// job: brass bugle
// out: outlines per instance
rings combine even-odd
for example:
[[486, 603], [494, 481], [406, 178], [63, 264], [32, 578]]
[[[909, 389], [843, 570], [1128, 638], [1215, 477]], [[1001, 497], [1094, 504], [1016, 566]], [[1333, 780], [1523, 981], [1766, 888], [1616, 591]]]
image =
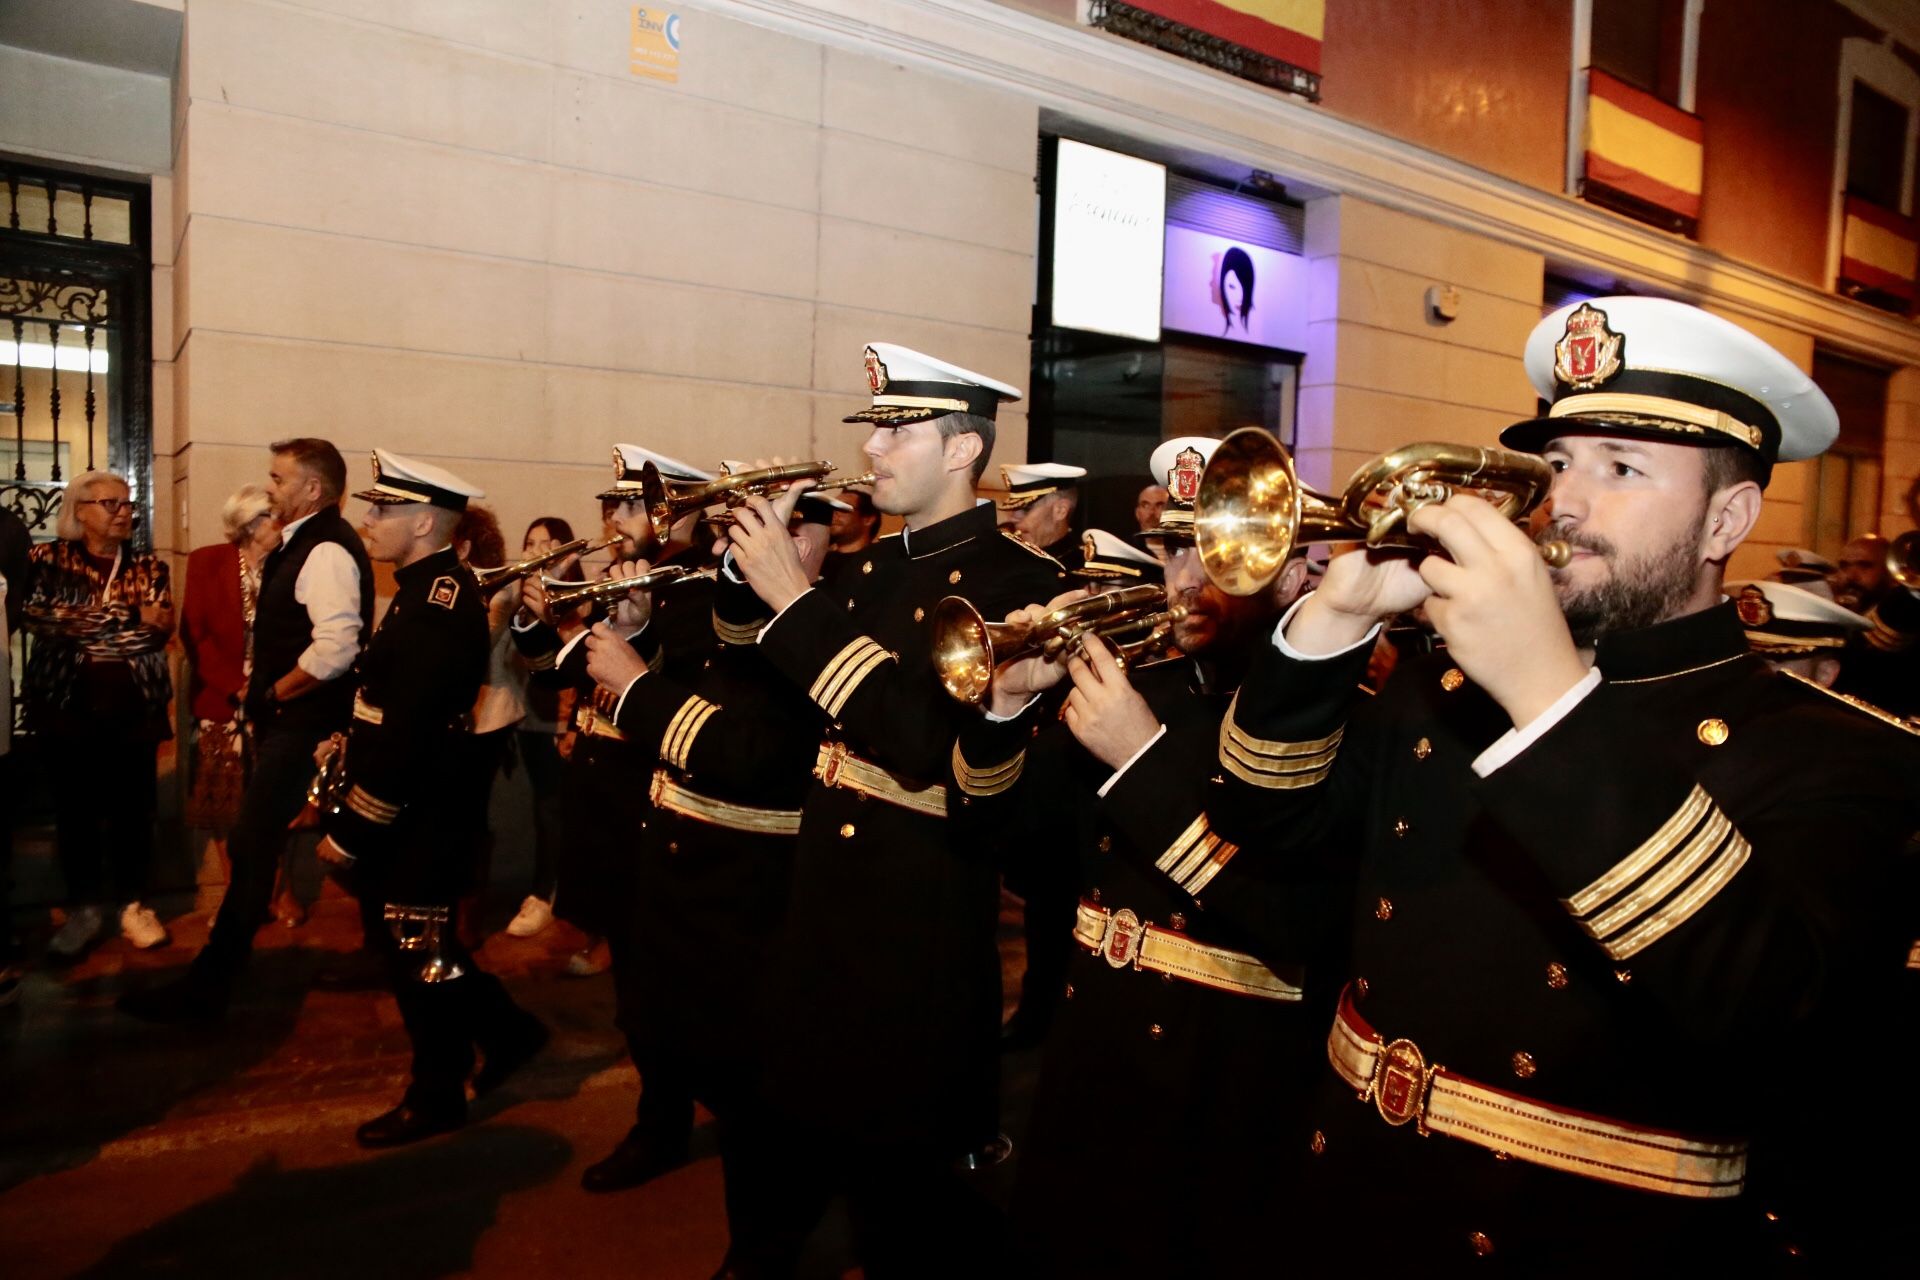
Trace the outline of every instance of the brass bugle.
[[[1416, 443], [1385, 453], [1357, 470], [1338, 498], [1324, 495], [1302, 486], [1287, 448], [1264, 429], [1248, 426], [1229, 434], [1209, 459], [1194, 500], [1195, 542], [1204, 572], [1213, 583], [1229, 595], [1250, 596], [1270, 585], [1295, 547], [1311, 542], [1363, 542], [1370, 548], [1408, 548], [1432, 553], [1442, 550], [1436, 540], [1408, 531], [1405, 520], [1416, 509], [1466, 492], [1487, 499], [1509, 520], [1521, 521], [1548, 497], [1554, 472], [1535, 455], [1484, 447], [1438, 442]], [[1572, 547], [1561, 540], [1539, 544], [1542, 557], [1556, 568], [1571, 560]]]
[[939, 602], [932, 616], [933, 665], [945, 689], [955, 700], [977, 706], [987, 699], [996, 667], [1011, 660], [1038, 655], [1055, 658], [1078, 648], [1089, 634], [1119, 642], [1119, 655], [1124, 663], [1164, 641], [1173, 623], [1186, 614], [1184, 607], [1168, 607], [1167, 589], [1157, 584], [1142, 584], [1087, 597], [1052, 610], [1038, 622], [988, 622], [966, 598], [950, 595]]
[[695, 580], [712, 580], [717, 572], [713, 569], [692, 570], [680, 565], [664, 565], [632, 578], [610, 577], [591, 582], [581, 583], [544, 578], [542, 584], [548, 590], [547, 601], [549, 609], [563, 610], [585, 605], [614, 602], [635, 591], [647, 591]]
[[591, 544], [585, 539], [577, 539], [555, 546], [547, 551], [517, 562], [473, 570], [476, 581], [482, 590], [490, 590], [525, 577], [554, 563], [576, 554], [583, 557], [622, 541], [619, 535]]
[[669, 540], [671, 528], [683, 518], [716, 505], [734, 508], [754, 496], [769, 496], [800, 480], [824, 481], [816, 489], [830, 489], [872, 483], [875, 475], [870, 472], [854, 477], [825, 481], [836, 469], [834, 462], [812, 461], [734, 472], [725, 470], [712, 480], [666, 480], [651, 461], [642, 471], [642, 493], [655, 536], [662, 545]]
[[1908, 590], [1920, 589], [1920, 530], [1908, 530], [1889, 541], [1886, 557], [1886, 564], [1889, 575], [1902, 587]]

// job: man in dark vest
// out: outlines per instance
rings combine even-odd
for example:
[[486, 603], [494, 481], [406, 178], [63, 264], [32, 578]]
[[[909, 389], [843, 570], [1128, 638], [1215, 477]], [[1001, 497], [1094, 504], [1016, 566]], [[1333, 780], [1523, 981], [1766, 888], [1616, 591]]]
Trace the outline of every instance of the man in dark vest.
[[264, 919], [289, 825], [302, 811], [318, 744], [347, 726], [353, 705], [352, 667], [371, 625], [374, 580], [362, 540], [339, 512], [347, 471], [339, 451], [325, 439], [299, 438], [274, 443], [269, 492], [283, 542], [265, 561], [254, 620], [252, 668], [243, 711], [254, 733], [252, 776], [228, 845], [232, 879], [209, 941], [182, 979], [162, 987], [123, 995], [119, 1008], [133, 1016], [160, 1023], [223, 1017], [232, 985], [250, 955], [255, 932]]

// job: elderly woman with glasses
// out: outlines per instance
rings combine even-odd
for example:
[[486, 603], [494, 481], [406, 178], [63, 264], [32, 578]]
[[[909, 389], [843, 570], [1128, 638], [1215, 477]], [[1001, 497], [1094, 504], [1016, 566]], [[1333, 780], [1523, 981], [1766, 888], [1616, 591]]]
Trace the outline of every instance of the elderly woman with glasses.
[[72, 906], [48, 948], [57, 960], [76, 960], [103, 930], [106, 906], [120, 904], [120, 929], [135, 948], [165, 944], [167, 932], [142, 900], [148, 891], [156, 794], [156, 744], [169, 737], [171, 682], [165, 650], [175, 623], [167, 564], [156, 555], [133, 552], [128, 545], [135, 509], [125, 480], [107, 471], [89, 471], [70, 482], [59, 511], [55, 541], [32, 549], [33, 582], [24, 615], [33, 638], [22, 688], [28, 725], [40, 735], [54, 793], [59, 854]]

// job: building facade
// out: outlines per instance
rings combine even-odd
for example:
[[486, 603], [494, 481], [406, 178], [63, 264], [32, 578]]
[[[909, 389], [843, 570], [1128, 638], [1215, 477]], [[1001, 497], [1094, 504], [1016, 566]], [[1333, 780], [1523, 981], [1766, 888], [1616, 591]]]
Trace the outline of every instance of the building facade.
[[[1484, 443], [1535, 406], [1518, 355], [1542, 309], [1575, 292], [1635, 291], [1693, 300], [1761, 334], [1830, 387], [1847, 423], [1839, 460], [1781, 467], [1756, 539], [1736, 557], [1735, 575], [1766, 573], [1776, 549], [1910, 527], [1905, 498], [1920, 471], [1920, 332], [1913, 320], [1913, 170], [1920, 151], [1920, 14], [1897, 0], [1251, 0], [1213, 8], [1253, 12], [1306, 39], [1314, 76], [1305, 94], [1271, 88], [1090, 25], [1090, 0], [701, 0], [671, 7], [579, 0], [25, 0], [0, 21], [0, 153], [43, 169], [139, 183], [151, 266], [148, 386], [126, 385], [148, 417], [130, 465], [150, 468], [153, 544], [180, 554], [217, 536], [224, 497], [263, 471], [265, 441], [298, 433], [329, 436], [357, 463], [377, 443], [449, 465], [486, 486], [509, 534], [549, 512], [589, 528], [613, 441], [636, 440], [692, 462], [797, 454], [858, 466], [859, 433], [838, 418], [864, 391], [860, 346], [875, 337], [925, 348], [1023, 386], [1047, 379], [1034, 302], [1047, 264], [1042, 139], [1081, 139], [1223, 187], [1243, 172], [1300, 212], [1297, 347], [1278, 350], [1285, 426], [1309, 483], [1328, 488], [1373, 453], [1416, 438]], [[997, 461], [1028, 454], [1027, 406], [1003, 417]], [[24, 442], [46, 430], [37, 389], [10, 425]], [[1049, 395], [1034, 396], [1033, 438], [1058, 449]], [[1191, 397], [1163, 397], [1166, 431], [1193, 425]]]

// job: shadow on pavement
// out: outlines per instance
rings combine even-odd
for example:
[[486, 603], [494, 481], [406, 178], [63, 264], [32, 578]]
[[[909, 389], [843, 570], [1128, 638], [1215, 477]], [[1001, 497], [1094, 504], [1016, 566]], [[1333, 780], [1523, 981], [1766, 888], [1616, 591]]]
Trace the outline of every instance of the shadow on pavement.
[[[112, 1003], [126, 985], [117, 974], [58, 984], [47, 975], [36, 975], [21, 1008], [10, 1011], [0, 1032], [0, 1075], [17, 1083], [8, 1092], [18, 1100], [17, 1082], [34, 1081], [35, 1105], [0, 1107], [0, 1192], [26, 1180], [86, 1164], [109, 1142], [158, 1121], [186, 1099], [231, 1080], [273, 1056], [293, 1031], [316, 958], [304, 951], [287, 949], [258, 952], [223, 1025], [156, 1028], [117, 1013]], [[155, 971], [148, 981], [171, 979], [178, 970]]]
[[573, 1148], [564, 1138], [544, 1130], [514, 1125], [465, 1129], [453, 1137], [371, 1159], [315, 1169], [283, 1170], [274, 1157], [263, 1157], [239, 1177], [231, 1189], [122, 1240], [82, 1276], [235, 1276], [326, 1277], [437, 1276], [472, 1272], [478, 1237], [494, 1224], [502, 1197], [550, 1181], [569, 1163]]

